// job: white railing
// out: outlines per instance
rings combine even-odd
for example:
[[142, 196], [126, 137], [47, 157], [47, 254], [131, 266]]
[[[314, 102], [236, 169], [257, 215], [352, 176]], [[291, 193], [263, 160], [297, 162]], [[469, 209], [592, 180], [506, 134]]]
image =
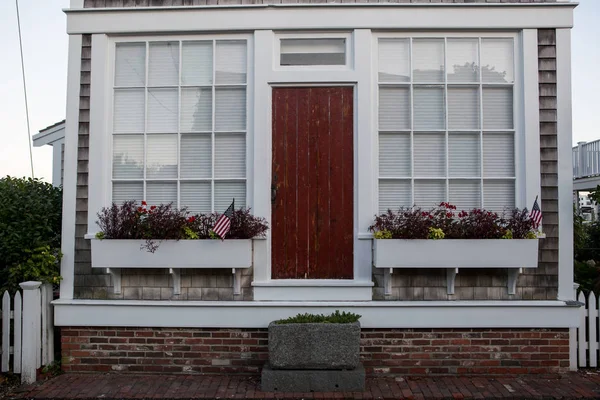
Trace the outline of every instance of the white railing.
[[600, 140], [589, 142], [580, 142], [577, 146], [572, 148], [573, 154], [573, 175], [574, 179], [600, 175]]
[[2, 306], [0, 313], [2, 319], [1, 328], [1, 356], [0, 371], [5, 372], [11, 371], [21, 375], [21, 383], [35, 383], [37, 369], [43, 365], [48, 365], [54, 361], [54, 328], [51, 302], [53, 298], [52, 293], [52, 285], [48, 284], [43, 285], [39, 282], [25, 282], [20, 284], [22, 291], [15, 294], [12, 303], [10, 293], [6, 290], [2, 297]]

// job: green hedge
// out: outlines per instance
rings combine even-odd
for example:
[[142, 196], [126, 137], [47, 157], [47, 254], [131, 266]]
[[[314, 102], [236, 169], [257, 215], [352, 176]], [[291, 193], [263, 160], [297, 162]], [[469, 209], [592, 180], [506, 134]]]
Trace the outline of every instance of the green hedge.
[[55, 282], [59, 280], [60, 236], [62, 216], [62, 189], [36, 179], [26, 178], [14, 178], [8, 176], [0, 179], [0, 281], [3, 289], [13, 291], [17, 289], [19, 283], [25, 280], [41, 280], [45, 282]]
[[333, 323], [337, 324], [352, 323], [357, 322], [361, 316], [357, 314], [344, 312], [340, 313], [337, 309], [335, 312], [329, 315], [315, 314], [311, 314], [307, 313], [303, 314], [299, 314], [293, 317], [276, 321], [274, 321], [278, 324], [306, 323]]

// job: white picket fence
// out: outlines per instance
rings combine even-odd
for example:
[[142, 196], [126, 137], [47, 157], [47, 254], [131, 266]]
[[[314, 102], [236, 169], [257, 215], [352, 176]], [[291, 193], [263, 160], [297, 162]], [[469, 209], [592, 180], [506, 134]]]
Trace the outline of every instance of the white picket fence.
[[585, 307], [580, 307], [580, 321], [577, 330], [577, 350], [578, 366], [583, 368], [588, 367], [598, 367], [599, 331], [599, 314], [598, 299], [594, 293], [590, 292], [586, 300], [586, 295], [581, 291], [577, 298], [579, 302], [584, 303]]
[[43, 365], [48, 365], [54, 361], [54, 334], [53, 315], [51, 303], [53, 296], [52, 285], [39, 282], [25, 282], [20, 284], [22, 291], [15, 294], [12, 303], [10, 294], [6, 291], [2, 296], [1, 321], [1, 355], [0, 372], [11, 372], [21, 374], [21, 383], [33, 383], [36, 379], [36, 370]]

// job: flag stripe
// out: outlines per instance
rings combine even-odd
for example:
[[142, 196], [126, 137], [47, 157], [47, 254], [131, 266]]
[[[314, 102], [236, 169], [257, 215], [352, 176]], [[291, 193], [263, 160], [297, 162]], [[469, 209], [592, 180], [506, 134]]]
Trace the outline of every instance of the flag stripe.
[[224, 239], [230, 229], [231, 225], [231, 219], [233, 216], [234, 210], [234, 206], [235, 198], [231, 204], [224, 213], [220, 215], [215, 224], [212, 231], [222, 239]]

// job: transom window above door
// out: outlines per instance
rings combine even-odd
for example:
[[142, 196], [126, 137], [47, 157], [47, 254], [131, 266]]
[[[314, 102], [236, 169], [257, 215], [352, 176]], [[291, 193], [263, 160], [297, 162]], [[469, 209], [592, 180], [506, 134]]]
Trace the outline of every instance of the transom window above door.
[[195, 213], [225, 210], [234, 197], [236, 206], [244, 206], [246, 202], [247, 46], [246, 40], [162, 40], [116, 43], [115, 52], [112, 127], [112, 200], [117, 203], [129, 200], [145, 200], [150, 204], [171, 203]]
[[516, 169], [515, 164], [515, 115], [514, 110], [515, 86], [515, 45], [513, 37], [449, 37], [382, 37], [378, 39], [378, 128], [379, 150], [379, 212], [416, 205], [427, 208], [436, 206], [443, 201], [449, 202], [461, 209], [484, 208], [501, 212], [515, 206]]

